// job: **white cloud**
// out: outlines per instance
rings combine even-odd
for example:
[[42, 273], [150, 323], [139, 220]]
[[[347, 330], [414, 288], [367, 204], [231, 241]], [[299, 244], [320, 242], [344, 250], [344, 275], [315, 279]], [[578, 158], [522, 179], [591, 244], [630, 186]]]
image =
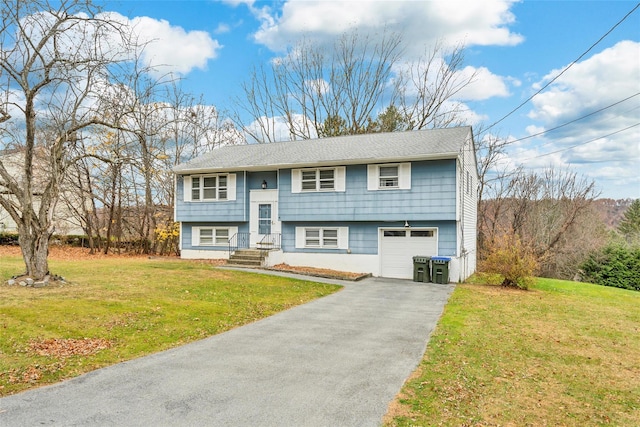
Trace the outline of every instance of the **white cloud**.
[[223, 47], [205, 31], [186, 31], [181, 27], [171, 25], [167, 20], [158, 20], [147, 17], [137, 17], [130, 19], [115, 12], [108, 12], [109, 19], [115, 20], [131, 27], [133, 33], [140, 43], [145, 44], [142, 58], [146, 65], [156, 68], [156, 74], [175, 73], [186, 75], [194, 69], [206, 69], [208, 61], [217, 57], [218, 51]]
[[533, 125], [530, 125], [526, 127], [526, 130], [529, 135], [532, 135], [544, 132], [545, 131], [544, 127], [537, 126]]
[[219, 23], [215, 30], [214, 31], [215, 34], [221, 34], [228, 33], [231, 31], [231, 27], [229, 24], [223, 23]]
[[331, 90], [330, 83], [323, 79], [317, 79], [315, 80], [310, 80], [306, 82], [307, 90], [308, 90], [315, 94], [322, 95], [329, 93]]
[[222, 46], [207, 33], [203, 31], [186, 31], [180, 27], [172, 26], [165, 20], [157, 20], [146, 17], [138, 17], [131, 20], [131, 25], [140, 36], [150, 41], [144, 52], [144, 58], [151, 65], [166, 67], [167, 71], [171, 70], [185, 75], [195, 68], [205, 69], [208, 61], [216, 57], [218, 51]]
[[[529, 167], [540, 167], [543, 163], [568, 168], [598, 181], [601, 190], [607, 197], [639, 197], [640, 138], [640, 95], [632, 96], [640, 91], [640, 43], [633, 41], [621, 41], [581, 62], [574, 64], [557, 80], [532, 100], [533, 107], [527, 116], [536, 122], [526, 127], [529, 134], [551, 130], [542, 136], [522, 142], [529, 147], [529, 152], [510, 152], [511, 157]], [[567, 66], [551, 71], [532, 86], [533, 90], [541, 88], [562, 71]], [[596, 114], [590, 114], [605, 107], [610, 107]], [[631, 98], [614, 106], [612, 105], [630, 97]]]
[[457, 111], [456, 116], [459, 121], [468, 125], [476, 125], [483, 122], [487, 120], [487, 116], [481, 113], [477, 112], [473, 110], [466, 104], [461, 102], [453, 101], [446, 101], [443, 105], [442, 111]]
[[254, 35], [256, 41], [275, 51], [283, 51], [294, 42], [303, 37], [311, 37], [318, 42], [331, 42], [337, 36], [357, 27], [359, 31], [374, 37], [383, 35], [384, 30], [403, 32], [409, 54], [417, 55], [423, 52], [425, 46], [432, 45], [438, 40], [444, 40], [446, 44], [464, 43], [468, 46], [479, 45], [516, 45], [522, 41], [523, 37], [510, 31], [508, 26], [514, 22], [515, 18], [510, 9], [515, 0], [504, 0], [478, 1], [474, 0], [444, 1], [389, 1], [362, 0], [358, 1], [286, 1], [279, 11], [273, 11], [264, 7], [260, 9], [253, 7], [253, 3], [248, 3], [250, 9], [262, 23], [260, 30]]
[[[422, 59], [415, 62], [407, 62], [394, 65], [393, 70], [395, 76], [387, 86], [391, 87], [399, 79], [406, 83], [406, 94], [410, 99], [428, 87], [430, 92], [436, 92], [442, 81], [448, 80], [448, 90], [462, 86], [462, 88], [451, 96], [451, 99], [458, 101], [480, 101], [495, 97], [505, 97], [510, 95], [508, 83], [512, 83], [511, 79], [496, 75], [485, 67], [478, 68], [471, 66], [467, 66], [455, 72], [451, 79], [448, 78], [450, 71], [446, 62], [441, 58], [435, 58], [428, 60]], [[418, 87], [417, 82], [421, 85], [425, 85], [425, 81], [429, 83], [423, 87]]]
[[[532, 101], [534, 108], [529, 114], [530, 118], [549, 124], [553, 124], [568, 120], [603, 107], [621, 100], [638, 91], [638, 82], [640, 78], [640, 43], [632, 41], [622, 41], [582, 62], [574, 64], [571, 68], [544, 92], [536, 96]], [[561, 70], [552, 70], [538, 83], [540, 87], [561, 72]]]
[[255, 2], [255, 0], [223, 0], [223, 4], [224, 3], [228, 4], [234, 7], [236, 7], [242, 4], [244, 4], [248, 6], [248, 7], [252, 7]]
[[[582, 62], [575, 64], [544, 92], [535, 97], [532, 101], [534, 107], [529, 113], [530, 118], [539, 122], [547, 129], [560, 126], [623, 100], [639, 91], [638, 83], [640, 79], [640, 43], [631, 41], [622, 41]], [[599, 162], [606, 160], [640, 160], [640, 128], [628, 128], [640, 122], [640, 95], [615, 106], [546, 134], [545, 137], [554, 143], [556, 149], [568, 148], [563, 156], [568, 163]], [[553, 70], [538, 84], [543, 85], [561, 71]]]
[[[248, 143], [252, 143], [265, 142], [270, 140], [275, 141], [289, 141], [292, 137], [290, 132], [288, 119], [282, 116], [270, 117], [263, 116], [248, 125], [244, 137]], [[292, 119], [296, 124], [297, 128], [302, 128], [305, 121], [309, 121], [302, 114], [293, 114]], [[317, 138], [317, 135], [313, 134], [311, 138]], [[268, 129], [268, 135], [265, 134], [265, 129]], [[310, 126], [311, 131], [313, 132], [313, 126]], [[257, 139], [253, 136], [257, 136]]]
[[475, 72], [475, 76], [472, 82], [461, 90], [456, 96], [456, 98], [471, 101], [485, 100], [495, 96], [502, 97], [510, 96], [509, 90], [507, 84], [508, 79], [494, 74], [485, 67], [476, 68], [471, 66], [468, 66], [457, 72], [458, 78], [462, 81], [468, 80]]

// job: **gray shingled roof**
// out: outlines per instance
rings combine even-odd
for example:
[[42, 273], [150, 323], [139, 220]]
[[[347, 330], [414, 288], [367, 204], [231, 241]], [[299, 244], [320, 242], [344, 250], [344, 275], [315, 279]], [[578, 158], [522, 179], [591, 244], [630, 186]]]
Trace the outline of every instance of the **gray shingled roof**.
[[460, 152], [471, 131], [470, 126], [453, 128], [387, 133], [383, 133], [261, 144], [253, 144], [224, 146], [175, 167], [173, 172], [186, 173], [243, 170], [271, 170], [279, 168], [383, 162], [409, 160], [455, 158]]

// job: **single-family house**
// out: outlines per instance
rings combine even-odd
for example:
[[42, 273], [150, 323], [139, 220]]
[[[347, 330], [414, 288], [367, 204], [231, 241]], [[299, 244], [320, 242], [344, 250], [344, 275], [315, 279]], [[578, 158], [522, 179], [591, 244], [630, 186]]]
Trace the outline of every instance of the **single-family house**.
[[449, 277], [451, 281], [463, 281], [476, 270], [477, 173], [474, 143], [470, 126], [454, 128], [359, 135], [274, 143], [225, 146], [175, 167], [176, 185], [175, 219], [181, 223], [181, 257], [186, 258], [228, 258], [233, 252], [242, 248], [269, 248], [264, 262], [267, 266], [281, 263], [363, 273], [395, 278], [413, 278], [413, 256], [441, 256], [450, 258]]

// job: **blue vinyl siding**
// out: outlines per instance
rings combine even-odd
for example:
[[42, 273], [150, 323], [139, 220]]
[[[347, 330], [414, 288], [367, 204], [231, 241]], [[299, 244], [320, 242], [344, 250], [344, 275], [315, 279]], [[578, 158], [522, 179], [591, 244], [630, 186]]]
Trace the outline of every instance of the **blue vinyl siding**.
[[456, 220], [456, 164], [455, 160], [412, 162], [411, 190], [385, 190], [371, 191], [367, 190], [367, 165], [346, 166], [346, 192], [336, 192], [291, 193], [291, 170], [280, 170], [280, 185], [279, 216], [282, 221], [377, 221], [432, 220]]
[[184, 181], [182, 176], [177, 176], [176, 197], [176, 221], [187, 222], [230, 222], [247, 221], [248, 217], [245, 213], [245, 209], [247, 205], [247, 200], [244, 194], [245, 185], [243, 172], [236, 172], [236, 200], [232, 201], [200, 202], [184, 202]]
[[247, 223], [233, 223], [225, 222], [217, 223], [205, 222], [188, 223], [182, 222], [182, 249], [207, 250], [217, 251], [224, 250], [228, 250], [228, 245], [220, 246], [192, 246], [192, 227], [218, 227], [222, 228], [227, 227], [238, 227], [238, 232], [248, 232], [249, 228]]
[[266, 181], [268, 189], [275, 189], [278, 187], [277, 176], [278, 176], [277, 171], [267, 171], [263, 172], [247, 172], [248, 190], [262, 189], [262, 182]]
[[[282, 248], [284, 252], [342, 253], [346, 254], [347, 250], [295, 248], [295, 227], [349, 227], [349, 248], [352, 254], [378, 254], [378, 248], [379, 228], [403, 227], [405, 221], [401, 222], [290, 222], [282, 224]], [[438, 227], [438, 255], [445, 256], [456, 256], [456, 226], [455, 221], [424, 221], [424, 222], [411, 222], [412, 227]]]

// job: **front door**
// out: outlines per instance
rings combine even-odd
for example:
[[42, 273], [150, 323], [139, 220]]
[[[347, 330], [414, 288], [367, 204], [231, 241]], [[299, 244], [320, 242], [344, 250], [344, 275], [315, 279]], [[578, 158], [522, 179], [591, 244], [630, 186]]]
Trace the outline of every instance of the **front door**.
[[263, 235], [271, 234], [272, 217], [271, 216], [272, 208], [272, 204], [258, 204], [258, 235], [265, 236]]
[[250, 190], [250, 243], [251, 247], [255, 247], [262, 239], [271, 234], [276, 234], [281, 232], [281, 226], [278, 220], [277, 205], [277, 189], [266, 189], [264, 190]]

